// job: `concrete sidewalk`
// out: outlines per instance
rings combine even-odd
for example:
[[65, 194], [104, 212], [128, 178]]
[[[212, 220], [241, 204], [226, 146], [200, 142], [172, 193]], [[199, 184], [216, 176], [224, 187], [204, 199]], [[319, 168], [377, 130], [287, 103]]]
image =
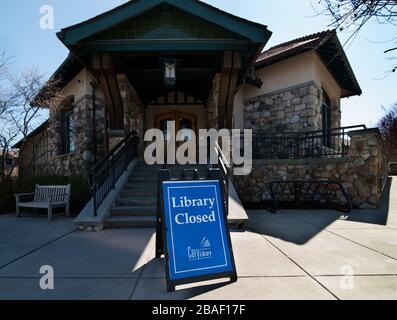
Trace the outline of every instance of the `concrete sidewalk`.
[[[72, 221], [59, 218], [49, 225], [44, 217], [17, 218], [13, 215], [0, 215], [0, 299], [238, 299], [397, 299], [397, 211], [396, 194], [392, 194], [381, 210], [357, 210], [347, 215], [327, 210], [311, 211], [281, 211], [276, 215], [263, 211], [249, 212], [250, 221], [246, 231], [233, 230], [231, 234], [239, 278], [237, 283], [232, 284], [216, 281], [207, 283], [203, 286], [189, 285], [178, 287], [175, 293], [166, 293], [163, 261], [154, 259], [155, 237], [153, 229], [136, 229], [106, 230], [102, 232], [85, 233], [74, 230]], [[42, 291], [39, 286], [40, 275], [39, 270], [42, 265], [52, 265], [55, 273], [55, 291]]]

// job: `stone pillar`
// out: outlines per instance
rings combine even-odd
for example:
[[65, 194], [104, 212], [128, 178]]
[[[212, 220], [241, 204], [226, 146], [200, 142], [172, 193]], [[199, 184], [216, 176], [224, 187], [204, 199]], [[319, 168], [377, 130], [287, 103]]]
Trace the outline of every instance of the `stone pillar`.
[[117, 75], [123, 106], [124, 112], [124, 126], [126, 133], [130, 133], [134, 130], [136, 131], [141, 142], [138, 149], [138, 154], [143, 156], [143, 149], [144, 127], [144, 106], [140, 100], [138, 95], [134, 88], [129, 81], [127, 76], [125, 74]]
[[[81, 112], [79, 123], [84, 126], [84, 130], [80, 131], [84, 133], [80, 147], [84, 150], [83, 154], [84, 164], [88, 170], [91, 167], [94, 161], [94, 151], [96, 154], [96, 161], [100, 160], [105, 154], [105, 105], [103, 100], [96, 96], [95, 101], [95, 132], [93, 132], [94, 128], [93, 117], [93, 105], [92, 96], [86, 96], [85, 99], [80, 101], [81, 106], [77, 109], [80, 114]], [[93, 149], [95, 145], [96, 150]]]
[[212, 87], [208, 100], [206, 108], [206, 113], [207, 129], [218, 129], [218, 108], [220, 91], [221, 79], [221, 74], [217, 73], [214, 78], [213, 80]]
[[340, 99], [335, 99], [331, 101], [331, 124], [332, 128], [340, 128], [341, 126], [341, 114]]
[[354, 205], [362, 207], [376, 207], [379, 205], [379, 201], [381, 194], [381, 188], [387, 171], [387, 159], [383, 140], [378, 129], [373, 129], [359, 130], [350, 132], [349, 135], [351, 138], [351, 143], [349, 151], [349, 157], [352, 164], [351, 169], [356, 173], [352, 182], [352, 188], [348, 190]]

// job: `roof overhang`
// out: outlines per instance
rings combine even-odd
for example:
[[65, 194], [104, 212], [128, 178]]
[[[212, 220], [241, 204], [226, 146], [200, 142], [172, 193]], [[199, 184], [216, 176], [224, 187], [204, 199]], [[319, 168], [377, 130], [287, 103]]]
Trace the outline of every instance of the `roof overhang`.
[[311, 36], [291, 41], [287, 43], [271, 48], [262, 54], [263, 58], [259, 58], [255, 65], [257, 69], [271, 65], [309, 51], [315, 51], [341, 88], [342, 92], [341, 97], [343, 98], [362, 94], [362, 91], [353, 71], [345, 52], [338, 38], [335, 30], [334, 30], [312, 35], [315, 36], [320, 35], [322, 36], [310, 38]]
[[44, 122], [35, 129], [25, 137], [23, 138], [11, 147], [13, 149], [17, 149], [21, 148], [24, 142], [38, 134], [39, 134], [49, 126], [49, 120], [47, 120]]
[[272, 34], [267, 28], [267, 26], [249, 21], [225, 12], [203, 2], [196, 0], [133, 0], [102, 14], [81, 23], [63, 29], [57, 34], [60, 40], [68, 47], [75, 46], [85, 39], [99, 32], [106, 30], [127, 20], [137, 16], [161, 4], [165, 3], [226, 29], [242, 36], [254, 43], [266, 43]]
[[[258, 56], [262, 51], [272, 34], [265, 25], [246, 20], [228, 13], [198, 0], [131, 0], [122, 5], [88, 20], [61, 30], [57, 35], [58, 37], [70, 51], [70, 55], [54, 74], [52, 78], [60, 79], [61, 87], [69, 81], [84, 67], [95, 74], [92, 68], [92, 53], [113, 53], [117, 56], [128, 54], [136, 55], [155, 54], [160, 55], [165, 53], [169, 55], [176, 54], [207, 53], [221, 56], [224, 50], [237, 50], [243, 53], [239, 81], [255, 63]], [[229, 36], [220, 39], [209, 36], [187, 38], [179, 37], [174, 35], [168, 36], [168, 30], [161, 31], [166, 35], [166, 39], [154, 38], [125, 38], [115, 37], [107, 40], [101, 37], [104, 33], [111, 32], [131, 21], [144, 17], [153, 10], [165, 6], [171, 6], [218, 29], [225, 30]]]
[[52, 75], [50, 78], [34, 98], [31, 103], [31, 106], [42, 108], [49, 108], [45, 103], [51, 100], [58, 90], [62, 90], [66, 84], [74, 78], [84, 67], [84, 65], [70, 54], [69, 54], [63, 62]]

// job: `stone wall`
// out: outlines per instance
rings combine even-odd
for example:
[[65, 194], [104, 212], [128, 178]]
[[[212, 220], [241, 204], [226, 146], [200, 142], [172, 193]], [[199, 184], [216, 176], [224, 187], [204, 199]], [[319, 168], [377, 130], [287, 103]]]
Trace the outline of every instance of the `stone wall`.
[[220, 90], [221, 78], [221, 74], [217, 73], [214, 78], [213, 81], [212, 87], [208, 100], [206, 108], [206, 113], [207, 129], [218, 129], [219, 124], [218, 121], [218, 109]]
[[143, 156], [143, 146], [145, 125], [144, 122], [144, 106], [140, 100], [138, 95], [134, 88], [129, 81], [127, 76], [123, 74], [117, 75], [120, 91], [121, 96], [123, 104], [124, 114], [124, 129], [127, 134], [135, 130], [136, 131], [141, 142], [138, 148], [138, 154]]
[[[73, 96], [68, 97], [57, 107], [50, 110], [49, 124], [51, 157], [52, 161], [52, 169], [53, 173], [63, 175], [80, 174], [87, 175], [94, 162], [94, 139], [96, 139], [96, 156], [97, 160], [104, 156], [105, 152], [104, 136], [105, 128], [105, 114], [103, 101], [96, 97], [96, 135], [93, 134], [93, 113], [92, 96], [86, 95], [77, 101], [73, 101]], [[74, 110], [75, 130], [75, 151], [67, 154], [63, 154], [63, 147], [62, 136], [63, 132], [62, 121], [62, 113], [66, 108]]]
[[[307, 83], [248, 99], [244, 100], [244, 123], [245, 129], [249, 129], [272, 132], [299, 131], [313, 131], [322, 129], [322, 116], [321, 112], [322, 96], [322, 89], [314, 82]], [[333, 128], [340, 127], [340, 108], [338, 100], [331, 101], [332, 123]]]
[[[105, 112], [104, 101], [100, 98], [96, 96], [96, 106], [95, 123], [96, 129], [94, 135], [93, 128], [93, 120], [92, 95], [86, 95], [77, 101], [74, 101], [74, 97], [70, 96], [64, 99], [57, 107], [50, 110], [49, 123], [49, 129], [52, 169], [53, 173], [64, 175], [79, 174], [85, 174], [89, 173], [95, 161], [99, 160], [106, 154], [105, 135]], [[129, 82], [125, 75], [119, 75], [118, 78], [124, 110], [124, 130], [115, 132], [108, 132], [109, 150], [125, 137], [125, 134], [135, 130], [143, 141], [144, 127], [144, 108], [138, 97], [136, 92]], [[71, 110], [74, 109], [75, 131], [75, 151], [67, 154], [63, 154], [63, 147], [62, 136], [63, 132], [62, 121], [62, 115], [65, 110]], [[94, 159], [94, 141], [96, 146], [96, 159]]]
[[254, 160], [253, 169], [250, 175], [235, 177], [235, 184], [242, 201], [249, 203], [255, 203], [269, 199], [270, 195], [268, 184], [274, 180], [334, 180], [342, 183], [350, 199], [355, 207], [378, 207], [381, 189], [386, 167], [386, 161], [383, 142], [377, 129], [370, 129], [351, 132], [351, 148], [350, 146], [348, 157], [344, 158], [317, 159], [277, 160]]
[[144, 106], [141, 102], [136, 91], [130, 83], [126, 75], [118, 75], [117, 77], [124, 109], [124, 127], [126, 132], [130, 132], [134, 130], [137, 132], [139, 137], [143, 140], [144, 130]]

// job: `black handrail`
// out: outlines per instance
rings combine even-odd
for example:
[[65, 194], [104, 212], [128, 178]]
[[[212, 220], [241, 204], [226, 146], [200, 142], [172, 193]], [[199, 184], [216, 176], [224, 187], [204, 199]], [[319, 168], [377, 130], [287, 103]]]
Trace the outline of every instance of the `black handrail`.
[[222, 149], [218, 143], [216, 141], [215, 146], [215, 152], [217, 156], [217, 167], [219, 168], [220, 172], [221, 180], [223, 191], [224, 198], [223, 200], [226, 214], [228, 215], [229, 209], [229, 181], [232, 176], [231, 170], [232, 170], [231, 166], [222, 150]]
[[133, 131], [119, 143], [103, 158], [93, 167], [90, 177], [91, 194], [93, 201], [93, 212], [94, 216], [97, 216], [97, 210], [111, 190], [115, 188], [115, 184], [122, 174], [127, 168], [131, 161], [137, 157], [137, 148], [139, 141], [136, 131]]
[[352, 126], [329, 129], [330, 130], [321, 130], [305, 132], [275, 132], [253, 131], [253, 159], [294, 159], [317, 158], [328, 158], [347, 157], [350, 144], [350, 138], [348, 134], [350, 131], [367, 129], [365, 125], [360, 125], [356, 126]]

